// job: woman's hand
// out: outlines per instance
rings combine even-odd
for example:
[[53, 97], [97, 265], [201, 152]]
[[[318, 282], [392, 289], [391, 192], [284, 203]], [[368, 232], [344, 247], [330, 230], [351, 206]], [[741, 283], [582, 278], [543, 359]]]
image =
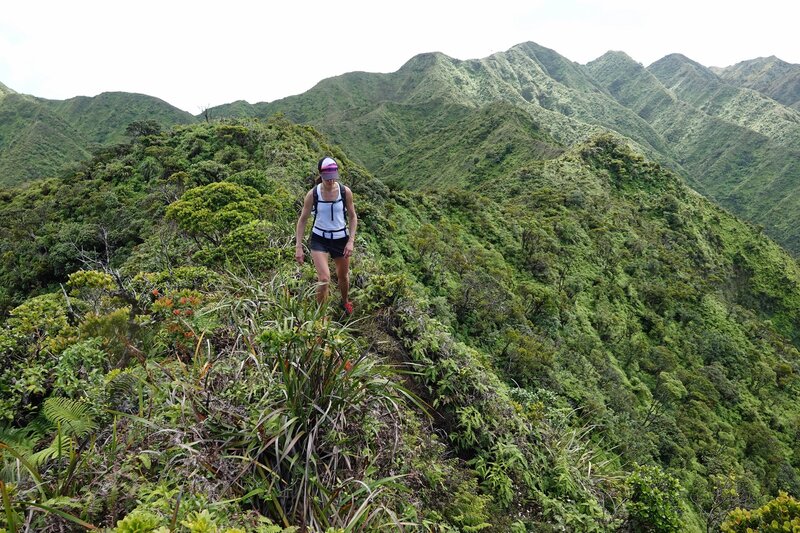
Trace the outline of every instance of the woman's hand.
[[297, 245], [296, 248], [295, 258], [298, 264], [302, 265], [304, 261], [304, 253], [302, 245]]
[[354, 243], [352, 239], [347, 242], [343, 251], [343, 256], [346, 257], [351, 257], [353, 253], [354, 249]]

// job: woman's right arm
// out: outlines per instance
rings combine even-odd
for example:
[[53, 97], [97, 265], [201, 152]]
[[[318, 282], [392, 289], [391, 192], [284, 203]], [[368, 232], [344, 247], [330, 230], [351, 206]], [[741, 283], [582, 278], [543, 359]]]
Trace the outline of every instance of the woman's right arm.
[[302, 264], [304, 260], [303, 244], [302, 243], [305, 231], [305, 227], [313, 206], [313, 189], [306, 194], [301, 213], [297, 223], [295, 236], [296, 242], [296, 252], [295, 257], [298, 264]]

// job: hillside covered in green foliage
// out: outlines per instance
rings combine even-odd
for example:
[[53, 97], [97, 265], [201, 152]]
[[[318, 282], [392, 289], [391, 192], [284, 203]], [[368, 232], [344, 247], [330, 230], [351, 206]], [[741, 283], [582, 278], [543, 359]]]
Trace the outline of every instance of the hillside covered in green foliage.
[[[395, 73], [379, 74], [356, 72], [324, 80], [304, 94], [250, 106], [242, 102], [210, 109], [213, 117], [266, 117], [282, 111], [293, 120], [314, 125], [372, 171], [391, 181], [426, 188], [438, 188], [444, 180], [462, 181], [482, 159], [496, 160], [511, 152], [527, 153], [526, 136], [508, 130], [487, 149], [474, 142], [458, 142], [487, 121], [486, 106], [502, 104], [517, 124], [522, 114], [541, 132], [564, 146], [575, 146], [602, 131], [612, 130], [635, 141], [648, 157], [669, 167], [697, 190], [751, 222], [765, 226], [766, 232], [795, 255], [800, 251], [800, 137], [800, 112], [772, 98], [792, 99], [755, 82], [752, 89], [730, 76], [724, 77], [682, 55], [672, 54], [645, 68], [621, 52], [611, 52], [582, 66], [547, 48], [528, 42], [482, 59], [460, 60], [438, 53], [416, 55]], [[797, 64], [771, 70], [771, 84], [791, 92], [796, 85]], [[446, 145], [448, 164], [432, 172], [428, 161], [437, 160]]]
[[[468, 186], [465, 176], [478, 175], [482, 183], [543, 155], [537, 141], [546, 138], [570, 148], [604, 131], [614, 131], [634, 141], [647, 157], [670, 168], [698, 191], [748, 221], [765, 227], [765, 232], [796, 256], [800, 251], [800, 189], [796, 177], [800, 171], [800, 67], [772, 57], [748, 60], [726, 68], [708, 68], [678, 54], [669, 55], [645, 68], [622, 52], [610, 52], [582, 66], [543, 46], [529, 41], [482, 59], [458, 60], [437, 52], [414, 56], [394, 74], [354, 72], [324, 80], [306, 93], [267, 103], [250, 104], [242, 100], [204, 110], [197, 118], [156, 98], [128, 93], [105, 93], [92, 98], [78, 97], [58, 102], [16, 94], [0, 86], [0, 186], [58, 175], [63, 166], [87, 157], [97, 144], [125, 141], [128, 123], [152, 120], [165, 127], [221, 118], [267, 118], [280, 111], [296, 122], [312, 124], [371, 172], [390, 183], [433, 189], [445, 184]], [[509, 123], [504, 131], [493, 127], [499, 120]], [[536, 130], [530, 151], [531, 129]], [[494, 136], [477, 137], [491, 130]]]
[[[464, 109], [464, 146], [484, 151], [484, 139], [527, 134], [531, 152], [513, 148], [493, 165], [478, 159], [470, 176], [489, 176], [480, 187], [420, 191], [387, 186], [311, 127], [295, 125], [283, 117], [179, 126], [168, 132], [142, 132], [129, 143], [107, 147], [64, 176], [5, 190], [0, 208], [0, 353], [1, 529], [46, 531], [93, 526], [126, 531], [293, 531], [615, 531], [714, 531], [735, 507], [754, 509], [785, 492], [800, 495], [799, 413], [800, 271], [796, 262], [758, 230], [710, 203], [618, 135], [600, 134], [568, 147], [516, 109], [500, 106], [477, 121]], [[332, 305], [315, 306], [313, 266], [294, 263], [294, 225], [317, 160], [326, 153], [338, 158], [361, 220], [351, 278], [357, 314], [347, 319]], [[772, 510], [734, 513], [724, 527], [753, 524]], [[418, 179], [435, 179], [433, 162], [416, 162], [431, 171]], [[778, 510], [796, 504], [775, 499]]]
[[77, 97], [66, 100], [50, 100], [19, 94], [0, 83], [0, 186], [8, 186], [59, 175], [66, 166], [90, 157], [92, 150], [98, 146], [127, 140], [126, 129], [130, 123], [153, 121], [164, 127], [195, 122], [197, 118], [156, 98], [139, 94], [116, 92], [107, 92], [94, 97]]
[[711, 68], [714, 73], [727, 83], [741, 87], [755, 90], [787, 106], [800, 110], [800, 65], [785, 62], [774, 56], [770, 56], [740, 62], [734, 65], [723, 68]]
[[799, 221], [800, 211], [800, 186], [795, 178], [800, 174], [800, 113], [754, 91], [730, 85], [707, 68], [683, 56], [675, 54], [665, 57], [645, 69], [623, 54], [607, 54], [587, 66], [595, 77], [603, 82], [619, 101], [642, 116], [662, 135], [668, 139], [697, 189], [751, 222], [764, 225], [770, 235], [795, 254], [800, 248]]

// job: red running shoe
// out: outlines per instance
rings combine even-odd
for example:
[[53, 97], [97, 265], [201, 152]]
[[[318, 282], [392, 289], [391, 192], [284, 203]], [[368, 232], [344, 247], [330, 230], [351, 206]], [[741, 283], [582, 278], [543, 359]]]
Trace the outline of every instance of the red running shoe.
[[344, 302], [342, 303], [342, 307], [346, 315], [350, 316], [351, 315], [352, 315], [354, 310], [352, 302], [348, 301], [349, 302]]

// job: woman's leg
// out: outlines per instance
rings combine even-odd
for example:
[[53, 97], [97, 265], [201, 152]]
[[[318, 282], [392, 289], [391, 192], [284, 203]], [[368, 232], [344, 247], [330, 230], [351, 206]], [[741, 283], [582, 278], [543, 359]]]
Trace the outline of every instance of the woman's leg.
[[337, 281], [340, 291], [342, 299], [342, 303], [348, 303], [349, 285], [349, 271], [350, 257], [339, 257], [334, 259], [337, 276]]
[[317, 296], [317, 302], [321, 304], [327, 297], [330, 280], [330, 273], [328, 263], [328, 253], [320, 251], [312, 250], [311, 253], [312, 259], [317, 272], [318, 280], [316, 298]]

